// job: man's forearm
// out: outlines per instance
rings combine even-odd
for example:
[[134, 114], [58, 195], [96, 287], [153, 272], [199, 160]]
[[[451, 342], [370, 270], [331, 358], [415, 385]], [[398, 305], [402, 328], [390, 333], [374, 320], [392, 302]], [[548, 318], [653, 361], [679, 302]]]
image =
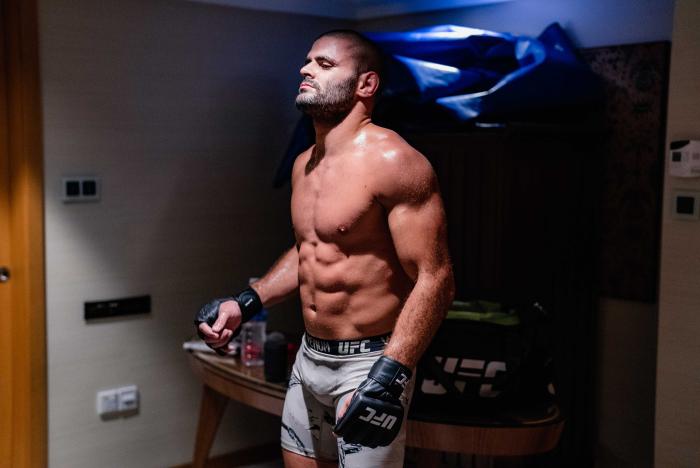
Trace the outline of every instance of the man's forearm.
[[415, 366], [439, 327], [454, 297], [454, 281], [451, 268], [446, 267], [434, 274], [419, 274], [414, 287], [407, 299], [398, 318], [389, 343], [384, 351], [385, 355], [411, 368]]
[[298, 252], [294, 245], [280, 257], [262, 278], [255, 282], [252, 286], [258, 294], [264, 306], [268, 307], [281, 302], [295, 295], [298, 291], [299, 284], [298, 279], [298, 265], [299, 261]]

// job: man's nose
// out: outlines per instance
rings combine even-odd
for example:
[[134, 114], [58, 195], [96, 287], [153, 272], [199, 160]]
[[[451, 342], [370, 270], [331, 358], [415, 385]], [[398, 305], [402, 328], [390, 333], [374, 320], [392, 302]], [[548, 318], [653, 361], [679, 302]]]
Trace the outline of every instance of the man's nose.
[[303, 65], [300, 70], [300, 74], [305, 77], [312, 77], [312, 75], [311, 62], [310, 62]]

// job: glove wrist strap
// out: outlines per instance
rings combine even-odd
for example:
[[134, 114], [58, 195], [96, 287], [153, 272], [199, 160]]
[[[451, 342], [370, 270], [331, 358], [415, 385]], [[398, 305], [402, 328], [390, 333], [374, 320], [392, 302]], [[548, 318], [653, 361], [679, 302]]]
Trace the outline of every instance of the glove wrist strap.
[[255, 290], [249, 287], [249, 288], [243, 290], [232, 298], [238, 303], [242, 313], [242, 319], [241, 323], [245, 323], [262, 310], [263, 306], [261, 299]]
[[375, 363], [370, 370], [368, 377], [376, 381], [385, 387], [396, 397], [400, 396], [406, 387], [412, 376], [412, 371], [401, 363], [385, 356], [381, 356]]

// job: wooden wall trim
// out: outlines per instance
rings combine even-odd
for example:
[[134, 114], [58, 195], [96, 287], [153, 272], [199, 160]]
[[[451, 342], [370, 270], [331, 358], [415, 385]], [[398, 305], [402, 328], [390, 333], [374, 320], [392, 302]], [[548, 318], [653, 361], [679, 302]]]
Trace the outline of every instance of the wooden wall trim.
[[[9, 209], [9, 189], [8, 124], [6, 74], [5, 34], [0, 34], [0, 265], [5, 266], [10, 263], [9, 253], [10, 249]], [[0, 326], [0, 465], [6, 465], [11, 455], [12, 442], [10, 429], [12, 425], [11, 409], [12, 380], [8, 377], [12, 375], [12, 358], [10, 346], [12, 334], [8, 326]], [[0, 323], [9, 323], [11, 306], [10, 297], [11, 284], [2, 283], [0, 287]], [[4, 19], [3, 8], [0, 8], [0, 31], [4, 30], [5, 23]]]
[[4, 70], [6, 126], [4, 146], [9, 167], [9, 201], [5, 220], [9, 227], [9, 260], [12, 276], [3, 294], [9, 295], [10, 310], [3, 310], [0, 319], [8, 338], [0, 343], [0, 352], [11, 358], [1, 361], [3, 375], [10, 376], [10, 385], [1, 387], [3, 407], [11, 407], [9, 430], [0, 446], [0, 465], [22, 468], [47, 466], [47, 396], [44, 235], [42, 129], [40, 94], [38, 37], [38, 16], [36, 0], [2, 0], [2, 22], [0, 30], [4, 36]]

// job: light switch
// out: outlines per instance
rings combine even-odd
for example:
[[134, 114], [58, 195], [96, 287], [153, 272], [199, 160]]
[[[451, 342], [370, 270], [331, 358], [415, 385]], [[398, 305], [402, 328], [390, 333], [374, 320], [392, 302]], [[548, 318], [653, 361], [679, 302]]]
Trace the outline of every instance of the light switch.
[[677, 219], [697, 221], [700, 217], [700, 192], [681, 190], [674, 190], [672, 193], [672, 214], [673, 218]]
[[137, 386], [131, 385], [132, 386], [123, 387], [118, 389], [119, 395], [119, 411], [124, 412], [137, 410], [139, 406], [139, 395]]
[[95, 202], [100, 200], [100, 179], [92, 176], [67, 176], [62, 178], [62, 199], [64, 203], [83, 202]]
[[98, 415], [113, 415], [119, 411], [119, 397], [118, 393], [114, 390], [105, 390], [97, 393], [97, 411]]

